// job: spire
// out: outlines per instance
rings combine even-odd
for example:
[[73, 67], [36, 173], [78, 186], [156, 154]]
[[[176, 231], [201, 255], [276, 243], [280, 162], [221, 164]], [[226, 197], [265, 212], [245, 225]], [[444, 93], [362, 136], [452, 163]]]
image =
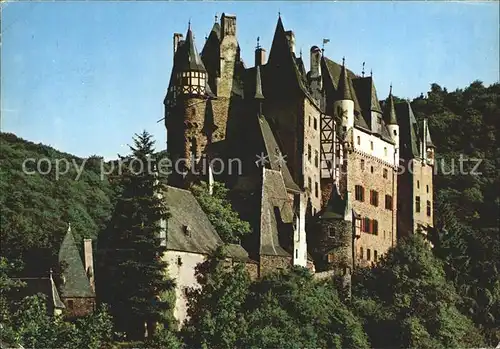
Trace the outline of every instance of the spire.
[[186, 35], [186, 39], [183, 45], [183, 51], [181, 56], [179, 60], [179, 71], [191, 71], [206, 72], [206, 70], [195, 45], [193, 34], [190, 27], [190, 21], [188, 25], [188, 30]]
[[396, 125], [398, 124], [395, 110], [395, 106], [392, 93], [392, 84], [391, 82], [390, 88], [389, 97], [388, 95], [386, 106], [383, 115], [386, 125]]
[[432, 141], [430, 133], [428, 126], [427, 117], [425, 117], [424, 128], [423, 133], [424, 131], [425, 142], [427, 147], [435, 147], [435, 146]]
[[71, 226], [68, 222], [68, 229], [60, 248], [58, 257], [59, 263], [65, 263], [65, 268], [63, 275], [66, 281], [61, 289], [63, 297], [93, 297], [94, 295], [87, 277], [84, 266], [76, 245], [74, 237], [71, 231]]
[[339, 79], [337, 90], [337, 99], [340, 100], [353, 100], [350, 88], [347, 74], [345, 64], [345, 58], [344, 56], [343, 61], [341, 73]]
[[365, 62], [363, 62], [362, 65], [362, 77], [364, 77], [365, 73]]
[[347, 205], [347, 200], [341, 197], [336, 183], [334, 183], [332, 189], [330, 197], [328, 202], [321, 217], [323, 219], [342, 219], [344, 218]]
[[254, 98], [260, 100], [264, 99], [264, 97], [262, 91], [262, 84], [261, 79], [260, 66], [256, 66], [256, 90]]

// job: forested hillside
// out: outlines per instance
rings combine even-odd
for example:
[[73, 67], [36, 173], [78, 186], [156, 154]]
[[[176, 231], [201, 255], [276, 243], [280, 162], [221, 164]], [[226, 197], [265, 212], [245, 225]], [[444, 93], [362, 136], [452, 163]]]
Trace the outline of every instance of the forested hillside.
[[[481, 82], [477, 81], [465, 88], [450, 92], [436, 84], [432, 85], [427, 97], [416, 98], [411, 104], [418, 120], [427, 115], [433, 139], [437, 147], [436, 157], [439, 168], [435, 179], [435, 205], [436, 229], [433, 238], [435, 245], [434, 253], [443, 260], [447, 276], [454, 284], [462, 298], [460, 309], [471, 316], [478, 325], [485, 329], [486, 336], [492, 343], [500, 341], [500, 242], [499, 223], [500, 201], [500, 83], [485, 87]], [[459, 161], [461, 157], [470, 161], [463, 160], [464, 173], [461, 173]]]
[[[58, 249], [70, 222], [77, 241], [81, 241], [81, 237], [95, 238], [110, 217], [113, 201], [113, 189], [106, 178], [101, 179], [101, 164], [102, 158], [94, 157], [83, 159], [56, 150], [51, 147], [26, 141], [12, 134], [0, 133], [0, 196], [1, 218], [1, 247], [2, 255], [10, 259], [21, 259], [25, 264], [23, 273], [27, 275], [47, 275], [50, 267], [55, 265]], [[60, 177], [56, 179], [56, 161], [60, 161]], [[23, 173], [23, 162], [28, 159], [35, 159], [26, 163], [26, 168], [31, 174]], [[63, 163], [64, 159], [70, 163], [67, 174], [62, 174], [65, 168]], [[37, 160], [49, 159], [40, 163], [40, 172], [36, 168]], [[79, 179], [76, 173], [84, 166]]]

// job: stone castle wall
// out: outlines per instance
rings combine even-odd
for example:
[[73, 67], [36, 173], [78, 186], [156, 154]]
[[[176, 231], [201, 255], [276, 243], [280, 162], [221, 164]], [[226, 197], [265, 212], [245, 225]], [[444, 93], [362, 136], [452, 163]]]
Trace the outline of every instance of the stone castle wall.
[[65, 318], [71, 318], [82, 317], [91, 314], [95, 309], [96, 304], [95, 302], [95, 298], [91, 297], [90, 298], [70, 297], [65, 298], [61, 298], [66, 308], [62, 311]]
[[[359, 152], [354, 151], [348, 155], [347, 172], [348, 181], [347, 182], [348, 189], [351, 194], [352, 207], [362, 218], [367, 217], [378, 221], [378, 234], [376, 235], [362, 231], [360, 238], [355, 240], [355, 253], [357, 264], [367, 259], [367, 251], [370, 250], [370, 261], [375, 260], [375, 250], [378, 258], [396, 243], [397, 187], [397, 182], [394, 168], [389, 164], [372, 157]], [[355, 185], [361, 185], [364, 189], [364, 202], [356, 200]], [[378, 206], [375, 206], [370, 203], [370, 190], [374, 190], [378, 192]], [[392, 196], [392, 209], [385, 209], [385, 195]], [[384, 169], [387, 170], [387, 178], [384, 178]], [[363, 249], [363, 256], [361, 256], [361, 249]]]

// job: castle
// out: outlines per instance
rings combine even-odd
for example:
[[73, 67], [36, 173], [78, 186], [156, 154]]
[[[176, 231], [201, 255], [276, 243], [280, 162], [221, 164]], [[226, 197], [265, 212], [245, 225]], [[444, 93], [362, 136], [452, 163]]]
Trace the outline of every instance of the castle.
[[[314, 45], [310, 50], [310, 68], [306, 69], [301, 54], [297, 56], [294, 32], [285, 28], [279, 16], [268, 58], [265, 49], [256, 44], [254, 66], [249, 67], [241, 59], [235, 15], [223, 14], [219, 22], [217, 18], [200, 54], [190, 27], [185, 37], [177, 32], [173, 37], [174, 62], [164, 103], [167, 134], [167, 151], [174, 162], [183, 159], [182, 168], [185, 173], [173, 173], [169, 179], [170, 186], [185, 188], [197, 180], [224, 182], [229, 189], [234, 207], [252, 226], [252, 234], [241, 243], [258, 267], [258, 276], [291, 265], [299, 265], [320, 271], [333, 270], [348, 279], [354, 266], [365, 266], [377, 261], [400, 237], [417, 232], [424, 234], [433, 224], [433, 171], [435, 150], [426, 121], [419, 125], [414, 116], [409, 102], [395, 103], [391, 90], [383, 103], [379, 102], [373, 76], [358, 75], [347, 68], [345, 60], [340, 64], [326, 57], [323, 50]], [[230, 159], [239, 159], [240, 165], [237, 172], [233, 167], [218, 171], [213, 160], [206, 169], [206, 159], [217, 159], [222, 163], [231, 163]]]

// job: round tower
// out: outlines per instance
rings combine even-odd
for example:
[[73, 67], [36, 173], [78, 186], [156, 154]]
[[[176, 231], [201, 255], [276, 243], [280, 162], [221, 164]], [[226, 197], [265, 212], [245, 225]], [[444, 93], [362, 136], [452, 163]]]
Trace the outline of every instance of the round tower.
[[338, 83], [335, 100], [333, 105], [334, 107], [334, 114], [337, 118], [341, 120], [341, 123], [344, 133], [348, 130], [354, 127], [354, 103], [349, 82], [345, 65], [345, 59], [343, 58], [342, 68]]
[[180, 41], [177, 45], [171, 84], [175, 105], [168, 124], [167, 134], [168, 150], [174, 165], [174, 172], [180, 174], [187, 172], [193, 173], [192, 169], [196, 162], [201, 156], [207, 144], [206, 120], [207, 100], [211, 93], [207, 83], [207, 72], [195, 46], [193, 34], [189, 26], [185, 41]]
[[391, 139], [394, 141], [396, 149], [399, 149], [399, 133], [400, 131], [395, 110], [395, 106], [392, 93], [392, 86], [391, 84], [389, 94], [385, 108], [383, 116], [384, 117], [384, 121], [391, 136]]

